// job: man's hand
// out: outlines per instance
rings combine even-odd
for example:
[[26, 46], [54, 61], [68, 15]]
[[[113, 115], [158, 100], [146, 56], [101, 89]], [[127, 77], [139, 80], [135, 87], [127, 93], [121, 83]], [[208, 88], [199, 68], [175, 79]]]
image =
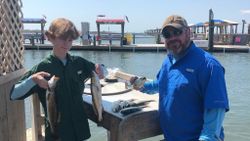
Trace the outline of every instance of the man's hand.
[[144, 84], [146, 81], [147, 80], [146, 77], [142, 77], [135, 79], [135, 80], [133, 84], [132, 84], [134, 89], [139, 90], [141, 90], [144, 86]]
[[146, 81], [147, 80], [146, 77], [140, 77], [140, 78], [136, 76], [132, 77], [131, 76], [130, 82], [132, 86], [133, 84], [133, 88], [136, 90], [141, 90], [144, 86], [144, 84]]
[[137, 76], [134, 76], [130, 78], [130, 83], [133, 84], [134, 84], [135, 80], [139, 79], [138, 78]]
[[45, 72], [41, 71], [43, 72], [40, 72], [36, 73], [31, 76], [33, 81], [37, 84], [42, 88], [47, 89], [49, 87], [48, 82], [45, 78], [45, 77], [49, 77], [51, 75], [49, 73]]

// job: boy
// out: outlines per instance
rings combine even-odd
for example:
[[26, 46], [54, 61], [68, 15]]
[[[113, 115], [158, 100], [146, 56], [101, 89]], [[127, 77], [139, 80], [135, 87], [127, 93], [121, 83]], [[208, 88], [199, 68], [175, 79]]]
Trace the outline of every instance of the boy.
[[57, 110], [60, 116], [58, 121], [57, 127], [58, 133], [58, 138], [62, 141], [82, 141], [88, 139], [90, 136], [90, 132], [87, 117], [83, 108], [83, 103], [82, 94], [84, 87], [84, 83], [87, 78], [91, 77], [91, 73], [94, 69], [99, 76], [99, 77], [103, 78], [102, 66], [98, 64], [94, 64], [78, 56], [71, 56], [68, 52], [72, 45], [72, 41], [78, 38], [79, 34], [76, 28], [72, 22], [67, 19], [62, 18], [58, 18], [53, 21], [50, 26], [48, 32], [47, 30], [45, 34], [53, 46], [53, 50], [51, 55], [50, 55], [41, 62], [28, 71], [15, 86], [13, 86], [10, 97], [11, 100], [20, 100], [24, 99], [34, 93], [37, 93], [40, 101], [42, 105], [45, 112], [46, 119], [45, 130], [45, 141], [52, 141], [57, 140], [51, 133], [49, 124], [48, 119], [48, 114], [46, 110], [46, 89], [48, 89], [48, 80], [54, 75], [59, 78], [55, 89], [56, 105]]

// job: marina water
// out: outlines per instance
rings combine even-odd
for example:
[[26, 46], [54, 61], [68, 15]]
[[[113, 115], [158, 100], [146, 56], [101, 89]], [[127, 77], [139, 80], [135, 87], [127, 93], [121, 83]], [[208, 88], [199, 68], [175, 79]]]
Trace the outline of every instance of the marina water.
[[[230, 103], [230, 110], [227, 114], [224, 122], [225, 134], [226, 136], [225, 141], [250, 141], [250, 86], [249, 88], [250, 81], [250, 54], [246, 53], [212, 53], [222, 64], [225, 68], [226, 72], [226, 79], [227, 87]], [[119, 68], [123, 71], [137, 75], [142, 76], [146, 76], [147, 78], [154, 79], [158, 71], [161, 66], [162, 62], [166, 55], [166, 52], [155, 53], [157, 52], [117, 52], [95, 51], [71, 51], [71, 54], [78, 55], [91, 61], [97, 63], [101, 63], [105, 65], [110, 68]], [[24, 54], [25, 64], [25, 69], [30, 69], [34, 65], [39, 62], [44, 58], [51, 53], [51, 51], [41, 50], [25, 50]], [[96, 124], [90, 121], [90, 125], [92, 137], [88, 141], [103, 141], [104, 138], [105, 140], [107, 135], [105, 128], [97, 127]], [[30, 111], [30, 99], [25, 99], [26, 113], [26, 124], [27, 128], [31, 128]], [[155, 141], [163, 139], [163, 136], [157, 136], [151, 138], [145, 139], [142, 141]]]

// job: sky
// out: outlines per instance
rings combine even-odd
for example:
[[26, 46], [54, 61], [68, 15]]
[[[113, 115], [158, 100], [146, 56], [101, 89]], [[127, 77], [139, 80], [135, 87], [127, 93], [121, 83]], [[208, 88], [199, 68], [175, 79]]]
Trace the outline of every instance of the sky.
[[[241, 31], [242, 23], [243, 18], [250, 25], [250, 0], [21, 0], [23, 5], [22, 10], [24, 18], [43, 18], [44, 15], [47, 22], [45, 28], [47, 30], [53, 19], [61, 17], [70, 19], [76, 26], [81, 31], [81, 22], [90, 22], [90, 31], [97, 31], [96, 23], [97, 15], [104, 15], [108, 18], [116, 18], [123, 19], [126, 15], [130, 21], [125, 23], [125, 32], [143, 32], [149, 29], [161, 28], [162, 25], [167, 16], [174, 14], [180, 15], [186, 19], [189, 24], [193, 24], [208, 21], [209, 9], [212, 9], [214, 14], [214, 19], [223, 19], [238, 22], [239, 24], [238, 31]], [[120, 32], [120, 25], [101, 25], [101, 31], [111, 31]], [[40, 29], [40, 25], [32, 24], [25, 24], [23, 29]], [[247, 25], [245, 25], [245, 29], [247, 29]]]

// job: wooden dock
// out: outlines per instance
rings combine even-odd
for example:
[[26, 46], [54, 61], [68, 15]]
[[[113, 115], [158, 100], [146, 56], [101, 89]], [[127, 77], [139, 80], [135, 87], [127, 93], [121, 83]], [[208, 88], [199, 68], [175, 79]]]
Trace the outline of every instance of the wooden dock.
[[[214, 48], [213, 52], [225, 52], [223, 53], [228, 52], [237, 53], [235, 52], [242, 53], [249, 53], [250, 51], [250, 46], [242, 45], [214, 45]], [[207, 50], [208, 50], [208, 48], [204, 49]]]
[[[95, 45], [97, 46], [89, 45], [76, 45], [76, 44], [72, 46], [71, 50], [79, 50], [98, 51], [104, 51], [117, 52], [115, 51], [122, 52], [165, 52], [166, 50], [165, 45], [163, 44], [141, 44], [123, 45], [122, 47], [118, 45]], [[250, 51], [250, 46], [244, 45], [245, 46], [239, 45], [214, 45], [214, 52], [232, 52], [249, 53]], [[50, 44], [38, 44], [34, 46], [33, 46], [30, 44], [25, 44], [24, 46], [26, 50], [52, 50], [52, 45]], [[205, 46], [201, 47], [201, 48], [207, 51], [208, 51], [208, 47], [203, 47]]]
[[[73, 45], [71, 49], [72, 50], [81, 50], [98, 51], [116, 51], [133, 52], [143, 51], [146, 52], [155, 52], [166, 51], [166, 50], [163, 44], [136, 44], [134, 45], [123, 45], [122, 47], [118, 45], [110, 45], [112, 46], [106, 45], [95, 45], [97, 46], [89, 45]], [[51, 44], [38, 44], [34, 46], [33, 46], [29, 44], [25, 44], [25, 49], [28, 50], [52, 50], [52, 48], [53, 48]]]

